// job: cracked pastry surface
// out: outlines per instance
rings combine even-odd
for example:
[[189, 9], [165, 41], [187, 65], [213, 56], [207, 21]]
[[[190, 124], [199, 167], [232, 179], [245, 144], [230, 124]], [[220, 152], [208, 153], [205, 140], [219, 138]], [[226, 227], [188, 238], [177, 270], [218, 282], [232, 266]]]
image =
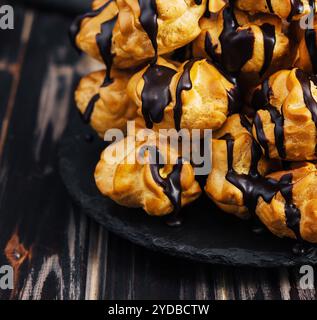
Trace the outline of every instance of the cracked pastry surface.
[[[194, 170], [190, 163], [179, 157], [177, 150], [173, 149], [169, 144], [164, 145], [164, 139], [158, 144], [158, 135], [153, 135], [143, 141], [139, 141], [131, 136], [107, 147], [103, 153], [95, 171], [95, 180], [98, 188], [102, 194], [107, 196], [121, 205], [134, 208], [142, 207], [149, 215], [160, 216], [178, 212], [180, 208], [193, 201], [199, 197], [201, 190], [195, 179]], [[157, 164], [156, 158], [161, 155], [165, 161], [165, 165]], [[142, 156], [143, 161], [137, 161], [133, 164], [130, 159], [135, 160]]]
[[89, 123], [99, 135], [100, 137], [104, 137], [105, 132], [109, 129], [119, 129], [125, 132], [127, 125], [127, 121], [132, 120], [136, 117], [136, 107], [129, 99], [126, 93], [126, 88], [129, 80], [130, 74], [125, 72], [114, 70], [112, 72], [113, 79], [110, 84], [105, 86], [104, 83], [107, 71], [103, 70], [92, 73], [81, 79], [79, 84], [75, 93], [75, 100], [78, 108], [82, 115], [84, 122]]
[[252, 17], [241, 11], [235, 9], [231, 6], [227, 6], [218, 14], [217, 18], [212, 17], [205, 17], [201, 19], [200, 24], [202, 31], [198, 38], [194, 42], [193, 48], [194, 56], [202, 57], [208, 57], [213, 61], [219, 63], [230, 73], [248, 75], [254, 81], [272, 72], [276, 67], [282, 63], [289, 50], [289, 41], [286, 35], [282, 31], [282, 23], [280, 19], [276, 17], [268, 15], [264, 15]]
[[77, 19], [72, 28], [72, 34], [74, 39], [74, 43], [83, 51], [95, 58], [107, 63], [108, 70], [112, 62], [116, 68], [127, 68], [134, 67], [152, 58], [158, 54], [160, 55], [168, 53], [189, 43], [200, 34], [199, 20], [204, 13], [206, 8], [206, 0], [158, 0], [154, 1], [150, 0], [104, 0], [95, 3], [93, 11]]
[[261, 146], [266, 156], [272, 159], [280, 159], [292, 161], [316, 160], [316, 137], [317, 133], [316, 129], [317, 121], [317, 79], [297, 68], [291, 70], [282, 70], [274, 74], [255, 90], [252, 101], [253, 108], [258, 110], [254, 119], [253, 134]]
[[137, 123], [139, 127], [145, 127], [153, 129], [174, 129], [179, 130], [183, 128], [190, 129], [216, 129], [220, 128], [227, 118], [227, 115], [239, 111], [240, 98], [238, 89], [234, 79], [226, 75], [205, 59], [196, 59], [187, 61], [180, 65], [174, 64], [160, 57], [156, 64], [151, 64], [133, 76], [130, 81], [127, 89], [129, 97], [138, 107], [138, 114]]

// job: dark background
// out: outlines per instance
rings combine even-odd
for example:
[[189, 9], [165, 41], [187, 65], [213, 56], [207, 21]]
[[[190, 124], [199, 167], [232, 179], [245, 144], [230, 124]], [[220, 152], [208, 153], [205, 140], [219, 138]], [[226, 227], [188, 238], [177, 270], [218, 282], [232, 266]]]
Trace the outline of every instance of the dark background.
[[[73, 103], [72, 93], [81, 75], [88, 72], [85, 67], [85, 57], [79, 57], [69, 44], [67, 32], [74, 15], [83, 10], [89, 1], [69, 0], [10, 1], [15, 10], [15, 30], [0, 31], [0, 265], [11, 264], [15, 271], [15, 290], [0, 291], [0, 299], [193, 299], [316, 299], [316, 290], [300, 290], [299, 285], [299, 268], [264, 269], [238, 268], [207, 265], [182, 260], [147, 251], [113, 235], [90, 219], [73, 204], [60, 179], [57, 166], [58, 144], [69, 118], [78, 116]], [[30, 7], [31, 3], [37, 3], [38, 8]], [[1, 5], [10, 2], [0, 0]], [[23, 2], [28, 5], [19, 5]]]

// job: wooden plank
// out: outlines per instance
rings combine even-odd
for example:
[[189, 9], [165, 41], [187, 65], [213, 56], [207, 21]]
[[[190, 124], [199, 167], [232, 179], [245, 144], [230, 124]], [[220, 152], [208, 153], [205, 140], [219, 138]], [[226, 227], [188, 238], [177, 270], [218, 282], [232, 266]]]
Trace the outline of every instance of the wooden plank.
[[35, 13], [31, 35], [26, 45], [19, 79], [8, 125], [1, 166], [0, 205], [0, 264], [10, 263], [15, 269], [15, 289], [11, 292], [0, 292], [0, 298], [43, 299], [75, 299], [84, 298], [86, 279], [85, 261], [87, 260], [87, 219], [76, 214], [65, 189], [57, 173], [57, 153], [58, 141], [67, 123], [71, 99], [71, 94], [75, 79], [73, 64], [77, 61], [77, 56], [68, 44], [67, 30], [71, 20], [55, 15]]
[[0, 80], [2, 85], [0, 91], [0, 105], [2, 106], [0, 109], [0, 163], [6, 136], [7, 138], [8, 125], [10, 121], [15, 100], [17, 90], [20, 80], [21, 70], [24, 60], [26, 49], [29, 39], [33, 21], [33, 15], [30, 11], [25, 13], [21, 8], [15, 8], [15, 19], [17, 22], [13, 30], [0, 30], [0, 41], [5, 44], [0, 54]]
[[87, 263], [86, 289], [85, 292], [85, 300], [96, 300], [105, 298], [106, 294], [106, 285], [108, 268], [107, 264], [108, 256], [108, 233], [105, 228], [90, 220], [89, 239]]

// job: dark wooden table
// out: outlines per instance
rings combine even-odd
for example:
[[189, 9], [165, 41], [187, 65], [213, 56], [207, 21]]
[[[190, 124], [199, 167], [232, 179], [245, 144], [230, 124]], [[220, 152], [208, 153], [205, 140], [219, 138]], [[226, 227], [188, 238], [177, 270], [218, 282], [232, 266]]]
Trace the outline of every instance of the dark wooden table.
[[38, 11], [15, 6], [15, 31], [0, 31], [0, 178], [0, 265], [11, 264], [15, 272], [15, 290], [0, 290], [0, 299], [316, 299], [316, 290], [300, 290], [299, 285], [299, 268], [262, 269], [240, 268], [206, 265], [182, 260], [147, 251], [115, 236], [91, 220], [72, 203], [60, 179], [57, 166], [58, 143], [70, 117], [78, 115], [73, 109], [72, 92], [80, 76], [87, 72], [91, 64], [87, 59], [78, 57], [69, 44], [67, 33], [71, 18], [57, 13]]

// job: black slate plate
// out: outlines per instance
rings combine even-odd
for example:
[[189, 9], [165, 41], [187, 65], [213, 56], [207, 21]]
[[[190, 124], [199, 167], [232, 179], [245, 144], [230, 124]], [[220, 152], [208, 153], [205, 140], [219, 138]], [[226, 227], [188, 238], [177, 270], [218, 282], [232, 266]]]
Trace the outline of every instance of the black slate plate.
[[[95, 166], [105, 145], [88, 127], [83, 125], [78, 117], [74, 117], [61, 142], [59, 157], [60, 172], [63, 180], [72, 198], [94, 219], [111, 231], [135, 243], [150, 249], [195, 260], [217, 264], [258, 266], [259, 267], [288, 266], [317, 263], [317, 255], [313, 253], [301, 256], [297, 256], [292, 253], [292, 248], [295, 244], [292, 240], [276, 238], [268, 232], [257, 234], [252, 232], [250, 223], [240, 220], [221, 211], [205, 196], [183, 210], [184, 222], [182, 226], [178, 228], [168, 227], [162, 219], [147, 216], [142, 210], [121, 207], [109, 199], [103, 197], [96, 188], [93, 178], [93, 174]], [[93, 141], [87, 142], [87, 135], [94, 135]]]

